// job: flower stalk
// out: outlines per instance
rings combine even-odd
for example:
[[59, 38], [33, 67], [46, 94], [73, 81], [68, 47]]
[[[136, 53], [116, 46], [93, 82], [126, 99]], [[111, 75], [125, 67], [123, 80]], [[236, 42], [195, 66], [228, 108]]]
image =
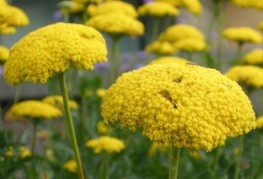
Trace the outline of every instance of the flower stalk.
[[110, 71], [110, 84], [112, 84], [115, 80], [117, 76], [119, 73], [120, 67], [119, 50], [119, 43], [118, 45], [119, 37], [117, 36], [111, 36], [113, 41], [112, 50], [111, 64]]
[[75, 156], [75, 159], [77, 163], [78, 173], [80, 179], [84, 179], [84, 174], [83, 172], [81, 160], [79, 151], [76, 137], [75, 133], [74, 126], [72, 119], [68, 102], [68, 97], [66, 85], [65, 78], [65, 73], [60, 73], [62, 74], [58, 74], [59, 81], [62, 95], [63, 99], [64, 108], [65, 114], [66, 119], [69, 131], [72, 144]]
[[172, 146], [171, 149], [170, 161], [169, 168], [169, 179], [177, 179], [178, 172], [178, 168], [180, 155], [180, 148], [176, 148]]

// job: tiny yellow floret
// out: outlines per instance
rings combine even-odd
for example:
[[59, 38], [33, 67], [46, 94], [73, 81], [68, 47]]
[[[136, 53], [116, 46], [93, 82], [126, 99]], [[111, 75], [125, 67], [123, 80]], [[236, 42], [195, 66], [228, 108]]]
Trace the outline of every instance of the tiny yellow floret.
[[72, 173], [77, 173], [77, 164], [75, 160], [70, 160], [66, 162], [65, 162], [63, 166], [63, 168]]

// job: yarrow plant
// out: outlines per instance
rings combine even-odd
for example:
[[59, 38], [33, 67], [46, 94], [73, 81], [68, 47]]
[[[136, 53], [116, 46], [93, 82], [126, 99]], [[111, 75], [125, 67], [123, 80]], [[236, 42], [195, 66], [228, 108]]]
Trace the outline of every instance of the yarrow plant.
[[78, 69], [92, 70], [95, 63], [102, 61], [106, 61], [106, 57], [107, 51], [104, 39], [101, 34], [94, 29], [93, 28], [78, 24], [58, 23], [49, 25], [36, 30], [30, 33], [24, 37], [12, 47], [12, 51], [9, 56], [8, 62], [4, 65], [4, 77], [7, 82], [12, 85], [21, 83], [25, 81], [30, 81], [36, 83], [46, 83], [49, 78], [57, 74], [59, 80], [61, 91], [63, 98], [64, 110], [75, 155], [75, 158], [77, 162], [79, 178], [84, 178], [84, 174], [82, 168], [81, 160], [79, 152], [73, 123], [68, 103], [68, 97], [65, 79], [65, 71], [69, 69], [72, 66]]
[[151, 140], [168, 146], [171, 145], [173, 152], [170, 165], [170, 178], [176, 178], [178, 161], [180, 148], [186, 148], [193, 151], [202, 149], [208, 151], [225, 144], [227, 138], [244, 134], [255, 128], [255, 115], [249, 100], [237, 83], [229, 79], [215, 70], [202, 67], [196, 65], [188, 64], [182, 65], [164, 64], [162, 65], [151, 65], [135, 71], [124, 74], [107, 90], [102, 106], [102, 114], [106, 122], [114, 123], [118, 123], [122, 126], [134, 131], [138, 128], [142, 128], [142, 133]]

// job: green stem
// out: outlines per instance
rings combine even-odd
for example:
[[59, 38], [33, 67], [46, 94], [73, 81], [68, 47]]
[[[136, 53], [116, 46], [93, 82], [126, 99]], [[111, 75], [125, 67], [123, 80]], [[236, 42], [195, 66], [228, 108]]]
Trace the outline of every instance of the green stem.
[[169, 179], [177, 179], [178, 172], [178, 168], [180, 155], [180, 148], [178, 148], [172, 147], [171, 150], [170, 162], [169, 167]]
[[109, 173], [108, 169], [109, 165], [109, 156], [110, 155], [106, 154], [108, 156], [104, 156], [103, 159], [102, 163], [100, 167], [100, 172], [99, 179], [109, 179]]
[[76, 137], [75, 133], [74, 126], [72, 119], [68, 102], [68, 97], [66, 85], [65, 78], [65, 74], [63, 73], [59, 74], [58, 75], [59, 80], [62, 96], [63, 96], [63, 100], [65, 115], [68, 127], [71, 140], [75, 156], [75, 159], [77, 163], [78, 170], [78, 174], [80, 179], [84, 179], [84, 174], [83, 172], [81, 160], [79, 151]]
[[212, 171], [213, 173], [212, 174], [212, 178], [215, 179], [217, 178], [217, 173], [218, 165], [221, 154], [221, 149], [219, 148], [217, 148], [215, 152], [216, 152], [215, 157], [215, 158]]
[[243, 42], [239, 42], [238, 45], [236, 54], [234, 58], [233, 65], [236, 65], [240, 62], [242, 50], [243, 44]]
[[218, 21], [217, 20], [218, 24], [217, 22], [218, 34], [217, 49], [216, 56], [218, 61], [217, 64], [217, 69], [220, 70], [222, 65], [222, 56], [221, 58], [222, 50], [222, 41], [221, 34], [223, 27], [223, 16], [222, 11], [223, 1], [216, 1], [215, 7], [216, 9]]
[[238, 151], [239, 153], [237, 155], [237, 159], [235, 165], [235, 170], [233, 179], [238, 179], [239, 177], [240, 172], [241, 160], [243, 150], [244, 146], [244, 135], [243, 135], [239, 137], [239, 141], [238, 146], [239, 150]]
[[161, 19], [159, 17], [155, 17], [157, 18], [154, 18], [153, 27], [151, 37], [150, 41], [151, 40], [152, 43], [157, 37], [159, 32], [160, 22]]
[[16, 89], [14, 101], [14, 104], [18, 102], [21, 96], [22, 88], [22, 84], [21, 84], [17, 86]]
[[[33, 157], [35, 152], [36, 137], [38, 122], [37, 121], [33, 121], [33, 131], [32, 138], [32, 142], [31, 151]], [[36, 120], [38, 119], [34, 119], [32, 120]]]
[[111, 65], [110, 70], [110, 85], [114, 82], [116, 78], [119, 73], [120, 69], [120, 64], [121, 66], [119, 56], [119, 44], [118, 46], [119, 37], [113, 36], [112, 37], [113, 42], [112, 49]]

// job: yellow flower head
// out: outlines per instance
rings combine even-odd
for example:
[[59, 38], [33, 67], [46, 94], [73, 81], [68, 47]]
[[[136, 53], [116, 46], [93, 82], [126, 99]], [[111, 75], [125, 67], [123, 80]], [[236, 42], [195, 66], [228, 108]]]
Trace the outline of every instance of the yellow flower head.
[[107, 1], [109, 2], [102, 3], [98, 5], [92, 5], [88, 6], [87, 10], [90, 15], [91, 16], [95, 16], [103, 14], [114, 13], [121, 13], [131, 17], [136, 18], [137, 16], [137, 12], [133, 5], [130, 4], [126, 2], [120, 1]]
[[232, 0], [230, 1], [236, 5], [240, 6], [244, 8], [249, 8], [253, 7], [254, 4], [253, 1], [249, 0]]
[[100, 88], [96, 90], [96, 94], [97, 96], [102, 98], [102, 96], [103, 98], [106, 92], [106, 89]]
[[205, 38], [202, 32], [195, 27], [190, 25], [184, 24], [177, 24], [169, 27], [163, 32], [160, 35], [158, 39], [161, 40], [173, 42], [175, 42], [179, 40], [187, 39], [191, 38], [195, 39], [204, 40]]
[[179, 12], [177, 8], [172, 5], [168, 3], [162, 2], [151, 2], [140, 6], [138, 9], [138, 13], [140, 16], [144, 16], [147, 15], [159, 17], [170, 16], [175, 16], [179, 15]]
[[165, 56], [152, 60], [149, 64], [149, 65], [158, 64], [165, 64], [169, 63], [168, 64], [172, 63], [177, 64], [185, 64], [189, 62], [189, 61], [185, 59], [180, 57], [170, 56]]
[[11, 146], [7, 147], [7, 148], [4, 154], [6, 157], [13, 157], [14, 155], [14, 150], [12, 146]]
[[116, 123], [133, 131], [141, 127], [143, 134], [151, 140], [164, 145], [173, 145], [177, 147], [184, 147], [193, 150], [205, 149], [209, 151], [216, 147], [223, 145], [228, 137], [234, 137], [248, 132], [255, 127], [255, 115], [248, 97], [244, 93], [239, 85], [216, 70], [202, 67], [197, 65], [189, 64], [182, 65], [178, 64], [161, 64], [157, 65], [149, 65], [131, 72], [125, 73], [107, 90], [102, 106], [102, 115], [105, 122]]
[[26, 147], [19, 147], [19, 154], [20, 158], [24, 159], [25, 158], [31, 157], [31, 155], [32, 155], [30, 150]]
[[175, 53], [176, 51], [175, 47], [168, 41], [161, 41], [157, 40], [149, 44], [145, 47], [145, 51], [151, 53], [155, 53], [163, 55], [170, 55]]
[[72, 173], [77, 173], [77, 164], [75, 160], [70, 160], [66, 162], [65, 162], [63, 166], [63, 168]]
[[181, 2], [181, 0], [154, 0], [157, 2], [165, 2], [175, 6], [179, 6]]
[[116, 138], [108, 136], [105, 136], [94, 139], [87, 141], [86, 146], [93, 149], [94, 151], [94, 153], [100, 153], [104, 152], [109, 153], [120, 153], [125, 147], [124, 143], [120, 140]]
[[263, 21], [261, 21], [258, 26], [261, 31], [263, 31]]
[[111, 129], [110, 127], [106, 125], [103, 121], [99, 121], [97, 125], [97, 129], [98, 133], [103, 134], [101, 135], [106, 135], [110, 133]]
[[9, 54], [9, 49], [5, 47], [0, 45], [0, 62], [4, 63], [4, 61], [5, 63], [8, 58]]
[[[48, 96], [42, 99], [41, 101], [45, 103], [49, 104], [55, 107], [58, 107], [59, 109], [63, 109], [63, 99], [61, 95], [50, 95], [52, 96]], [[77, 102], [73, 100], [69, 100], [69, 108], [74, 110], [78, 108], [78, 106]]]
[[261, 88], [263, 87], [263, 77], [262, 79], [263, 73], [263, 69], [259, 67], [255, 66], [246, 65], [244, 66], [235, 66], [229, 69], [225, 74], [226, 76], [240, 84], [244, 84], [252, 87]]
[[100, 31], [108, 33], [112, 35], [128, 35], [133, 36], [142, 35], [144, 32], [144, 25], [139, 21], [138, 20], [126, 15], [118, 13], [107, 13], [109, 14], [104, 14], [92, 17], [86, 23], [86, 25], [91, 26]]
[[207, 45], [205, 41], [200, 39], [190, 38], [185, 38], [187, 39], [183, 39], [175, 42], [174, 45], [175, 49], [177, 49], [179, 51], [184, 51], [191, 52], [202, 51], [206, 49], [207, 47]]
[[27, 80], [36, 83], [40, 82], [45, 84], [50, 77], [56, 74], [64, 72], [69, 69], [71, 65], [78, 69], [92, 70], [95, 63], [106, 61], [107, 50], [104, 38], [99, 32], [92, 28], [81, 24], [63, 23], [55, 23], [57, 24], [48, 25], [30, 33], [24, 37], [11, 48], [9, 58], [4, 67], [4, 79], [10, 84], [17, 84]]
[[256, 121], [256, 128], [260, 129], [263, 128], [263, 116], [261, 116], [257, 118]]
[[263, 50], [261, 49], [255, 49], [251, 51], [244, 55], [243, 59], [241, 60], [246, 64], [255, 65], [259, 65], [263, 64]]
[[8, 11], [8, 13], [4, 18], [4, 22], [8, 24], [10, 26], [16, 26], [21, 27], [25, 26], [29, 24], [29, 19], [28, 17], [23, 10], [19, 8], [14, 6], [9, 5], [7, 6], [6, 7]]
[[166, 147], [155, 142], [154, 141], [150, 147], [149, 151], [148, 152], [148, 156], [150, 156], [150, 157], [154, 155], [158, 150], [163, 153], [167, 151], [167, 147]]
[[180, 0], [181, 2], [180, 6], [184, 7], [188, 10], [193, 14], [195, 15], [199, 15], [202, 11], [202, 5], [199, 0]]
[[8, 35], [16, 33], [16, 31], [15, 27], [11, 26], [10, 26], [6, 23], [2, 23], [4, 24], [0, 24], [0, 34]]
[[77, 13], [82, 12], [85, 8], [84, 4], [79, 2], [73, 1], [63, 1], [59, 3], [60, 10], [63, 14], [72, 13]]
[[15, 104], [9, 109], [7, 113], [8, 113], [12, 116], [17, 117], [28, 117], [46, 119], [57, 118], [61, 116], [62, 116], [62, 112], [58, 109], [57, 108], [43, 102], [35, 100], [27, 100]]
[[232, 28], [228, 28], [224, 30], [222, 34], [224, 38], [231, 41], [235, 41], [239, 43], [249, 42], [252, 43], [261, 43], [262, 41], [262, 37], [260, 33], [253, 29], [248, 27], [236, 27]]

